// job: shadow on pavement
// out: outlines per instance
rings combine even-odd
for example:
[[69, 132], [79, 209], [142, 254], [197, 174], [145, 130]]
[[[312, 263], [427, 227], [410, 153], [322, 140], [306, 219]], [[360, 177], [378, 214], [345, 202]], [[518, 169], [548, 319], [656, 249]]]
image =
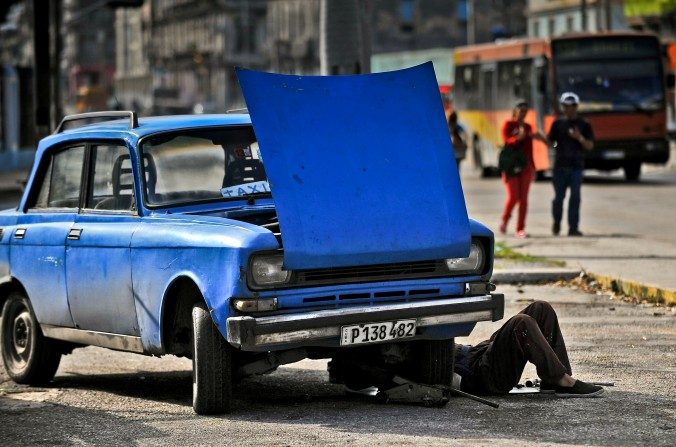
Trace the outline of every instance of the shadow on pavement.
[[[444, 442], [506, 440], [512, 443], [540, 442], [605, 446], [630, 445], [667, 445], [673, 425], [674, 400], [640, 393], [612, 390], [604, 398], [588, 399], [559, 399], [545, 395], [500, 396], [491, 398], [502, 406], [494, 409], [460, 398], [453, 398], [445, 408], [426, 408], [421, 406], [380, 404], [370, 398], [345, 394], [343, 387], [328, 383], [326, 371], [283, 368], [273, 374], [245, 380], [236, 388], [233, 414], [208, 418], [186, 415], [180, 419], [194, 419], [195, 429], [213, 432], [215, 442], [225, 431], [234, 439], [252, 435], [250, 422], [255, 430], [266, 430], [255, 424], [303, 425], [297, 428], [287, 427], [289, 431], [299, 430], [299, 444], [311, 427], [367, 436], [378, 434], [441, 438]], [[159, 373], [115, 374], [58, 377], [53, 385], [61, 388], [96, 390], [134, 398], [190, 406], [191, 380], [189, 371]], [[69, 408], [69, 412], [53, 412], [49, 425], [59, 439], [83, 436], [91, 429], [110, 431], [110, 436], [121, 436], [121, 445], [134, 439], [168, 436], [145, 424], [97, 411], [88, 411]], [[150, 422], [162, 419], [163, 411], [150, 408], [140, 416]], [[233, 428], [243, 426], [249, 434], [233, 434]], [[3, 430], [16, 430], [10, 422]], [[222, 424], [214, 424], [214, 420], [222, 420]]]
[[[160, 442], [162, 438], [171, 435], [156, 429], [141, 421], [116, 415], [108, 411], [87, 409], [64, 405], [47, 403], [36, 407], [27, 407], [10, 410], [0, 410], [0, 442], [3, 447], [44, 445], [51, 446], [89, 445], [106, 446], [130, 446], [139, 445], [138, 441], [144, 438], [155, 438], [156, 442]], [[0, 397], [0, 405], [3, 399], [10, 400], [5, 397]]]
[[191, 405], [192, 391], [192, 380], [190, 371], [171, 371], [169, 372], [142, 372], [133, 374], [125, 373], [101, 374], [78, 374], [70, 373], [64, 376], [57, 376], [50, 385], [63, 389], [73, 389], [103, 391], [118, 395], [148, 399], [160, 402], [184, 405]]
[[636, 234], [622, 233], [610, 233], [606, 234], [598, 233], [591, 233], [585, 232], [584, 237], [580, 238], [579, 237], [569, 238], [566, 234], [565, 228], [559, 236], [555, 236], [551, 234], [533, 234], [529, 235], [528, 239], [536, 239], [559, 240], [570, 242], [573, 241], [582, 241], [590, 239], [638, 239], [642, 236]]

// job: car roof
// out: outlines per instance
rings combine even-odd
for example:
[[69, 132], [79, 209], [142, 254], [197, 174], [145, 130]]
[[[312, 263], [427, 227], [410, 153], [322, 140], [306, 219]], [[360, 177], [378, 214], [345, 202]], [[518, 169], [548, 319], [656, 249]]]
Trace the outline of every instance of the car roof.
[[128, 119], [118, 119], [86, 125], [51, 135], [42, 140], [41, 146], [49, 146], [70, 140], [84, 138], [122, 138], [126, 140], [137, 140], [147, 135], [174, 130], [204, 127], [223, 126], [250, 125], [251, 121], [249, 114], [205, 114], [203, 115], [180, 115], [145, 117], [138, 118], [138, 126], [130, 128]]

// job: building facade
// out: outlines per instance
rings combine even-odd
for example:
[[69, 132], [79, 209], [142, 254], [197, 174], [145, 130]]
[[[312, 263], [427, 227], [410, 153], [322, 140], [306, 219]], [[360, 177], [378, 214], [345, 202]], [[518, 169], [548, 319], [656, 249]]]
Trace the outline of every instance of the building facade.
[[269, 64], [266, 35], [266, 21], [267, 5], [265, 1], [199, 0], [153, 0], [151, 4], [148, 58], [151, 67], [153, 112], [161, 114], [222, 112], [228, 109], [242, 107], [243, 103], [234, 68], [240, 66], [255, 69], [267, 69]]
[[[576, 32], [585, 31], [594, 32], [606, 30], [624, 30], [628, 29], [624, 16], [623, 0], [587, 0], [585, 9], [581, 0], [529, 0], [527, 9], [528, 33], [530, 37], [554, 37], [569, 32]], [[586, 29], [584, 22], [583, 17], [586, 17]]]
[[152, 79], [148, 55], [148, 48], [150, 33], [151, 3], [147, 2], [140, 8], [119, 8], [115, 14], [115, 27], [116, 67], [114, 79], [115, 98], [120, 108], [134, 110], [141, 114], [149, 114], [152, 109]]
[[0, 172], [27, 167], [31, 163], [36, 139], [34, 112], [34, 65], [32, 7], [31, 1], [21, 1], [8, 7], [6, 16], [1, 18], [0, 29]]
[[280, 73], [305, 74], [319, 74], [320, 67], [319, 50], [320, 24], [320, 0], [280, 0], [269, 2], [268, 7], [267, 21], [268, 35], [268, 47], [270, 58], [270, 67], [272, 71]]
[[65, 113], [93, 111], [113, 107], [115, 103], [113, 85], [115, 70], [115, 10], [86, 0], [62, 0], [63, 11], [61, 28], [63, 39], [63, 47], [61, 55], [61, 72], [66, 81], [66, 88], [62, 95]]

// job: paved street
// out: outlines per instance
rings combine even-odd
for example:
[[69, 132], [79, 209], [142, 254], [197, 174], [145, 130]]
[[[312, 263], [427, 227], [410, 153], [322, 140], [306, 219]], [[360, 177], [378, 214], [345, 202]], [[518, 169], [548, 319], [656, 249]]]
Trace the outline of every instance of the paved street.
[[[576, 375], [584, 379], [616, 381], [605, 398], [588, 400], [561, 400], [545, 396], [514, 396], [496, 399], [502, 407], [496, 410], [457, 397], [444, 409], [379, 404], [345, 394], [343, 388], [327, 383], [326, 361], [306, 361], [281, 368], [273, 374], [244, 381], [239, 389], [233, 415], [213, 418], [194, 416], [191, 406], [190, 361], [171, 357], [159, 359], [92, 348], [81, 349], [64, 359], [52, 387], [34, 390], [16, 386], [0, 371], [0, 439], [3, 445], [221, 445], [225, 439], [234, 444], [275, 445], [321, 444], [388, 445], [414, 444], [441, 445], [599, 445], [672, 445], [676, 426], [676, 314], [668, 309], [627, 304], [569, 289], [548, 286], [502, 287], [507, 296], [507, 316], [516, 312], [534, 298], [545, 298], [553, 302], [560, 315]], [[586, 238], [551, 237], [549, 210], [552, 186], [547, 182], [533, 184], [528, 230], [534, 237], [525, 241], [508, 236], [504, 238], [510, 245], [528, 253], [567, 260], [567, 264], [623, 275], [675, 289], [673, 268], [676, 257], [676, 236], [670, 229], [676, 219], [676, 169], [649, 168], [639, 184], [625, 184], [620, 174], [588, 174], [583, 188], [582, 225]], [[504, 193], [499, 179], [482, 180], [467, 166], [463, 166], [463, 183], [470, 214], [496, 229]], [[475, 342], [489, 335], [500, 323], [481, 323], [470, 340]], [[12, 207], [18, 198], [14, 191], [0, 195], [0, 208]], [[535, 371], [529, 366], [523, 377], [535, 377]]]
[[[626, 183], [619, 172], [610, 174], [591, 171], [586, 173], [582, 193], [581, 218], [580, 228], [586, 235], [582, 238], [567, 238], [567, 222], [562, 222], [562, 236], [554, 237], [551, 233], [551, 201], [553, 197], [553, 189], [549, 181], [537, 182], [532, 185], [527, 222], [527, 231], [532, 237], [526, 240], [513, 238], [516, 220], [516, 208], [512, 219], [507, 236], [496, 236], [520, 251], [529, 254], [565, 260], [570, 267], [579, 267], [600, 274], [676, 290], [676, 233], [673, 226], [676, 221], [676, 166], [667, 167], [644, 167], [641, 183]], [[469, 164], [462, 168], [463, 186], [470, 215], [488, 225], [497, 233], [505, 191], [499, 178], [481, 179]]]
[[[548, 298], [559, 313], [575, 375], [588, 380], [611, 380], [617, 383], [602, 399], [559, 399], [545, 395], [498, 397], [499, 410], [456, 397], [443, 409], [377, 404], [364, 398], [346, 395], [341, 387], [327, 383], [326, 361], [307, 361], [283, 367], [273, 374], [243, 381], [238, 391], [234, 414], [221, 417], [197, 417], [191, 410], [190, 361], [171, 357], [159, 359], [95, 348], [81, 349], [64, 358], [52, 387], [34, 390], [17, 387], [0, 374], [0, 437], [3, 446], [26, 445], [265, 445], [487, 445], [513, 446], [566, 445], [627, 446], [634, 445], [671, 446], [676, 432], [676, 327], [674, 314], [667, 310], [612, 301], [605, 297], [551, 286], [501, 287], [507, 298], [506, 314], [510, 316], [536, 298]], [[488, 336], [500, 323], [481, 323], [471, 338], [474, 342]], [[523, 377], [536, 377], [529, 366]]]

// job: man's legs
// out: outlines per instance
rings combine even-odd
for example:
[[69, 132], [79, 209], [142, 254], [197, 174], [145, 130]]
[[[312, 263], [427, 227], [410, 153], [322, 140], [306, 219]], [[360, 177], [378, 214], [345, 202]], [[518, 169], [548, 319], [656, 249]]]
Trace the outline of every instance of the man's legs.
[[523, 312], [512, 317], [496, 332], [492, 335], [490, 347], [483, 353], [477, 364], [482, 389], [495, 393], [506, 393], [518, 383], [527, 360], [536, 365], [538, 376], [545, 382], [556, 383], [564, 374], [572, 372], [570, 366], [555, 312], [548, 303], [538, 301], [527, 307]]
[[555, 168], [553, 171], [553, 184], [555, 195], [552, 204], [552, 215], [555, 228], [558, 228], [562, 219], [563, 211], [563, 204], [565, 197], [568, 184], [568, 170], [564, 168]]
[[566, 372], [572, 376], [572, 372], [563, 336], [560, 329], [557, 314], [549, 303], [544, 301], [535, 301], [519, 313], [528, 315], [535, 319], [542, 334], [555, 353], [558, 359], [566, 368]]
[[569, 231], [579, 231], [579, 211], [581, 199], [581, 188], [583, 177], [583, 169], [574, 169], [570, 171], [570, 178], [569, 182], [570, 186], [570, 196], [568, 210], [568, 219]]
[[531, 182], [532, 182], [533, 172], [529, 167], [519, 175], [519, 199], [518, 197], [519, 204], [518, 217], [516, 230], [517, 232], [525, 230], [525, 224], [528, 206], [528, 195]]
[[519, 197], [519, 176], [508, 176], [504, 173], [502, 173], [502, 180], [505, 186], [507, 194], [503, 209], [500, 231], [504, 232], [511, 216], [514, 206], [518, 203]]

